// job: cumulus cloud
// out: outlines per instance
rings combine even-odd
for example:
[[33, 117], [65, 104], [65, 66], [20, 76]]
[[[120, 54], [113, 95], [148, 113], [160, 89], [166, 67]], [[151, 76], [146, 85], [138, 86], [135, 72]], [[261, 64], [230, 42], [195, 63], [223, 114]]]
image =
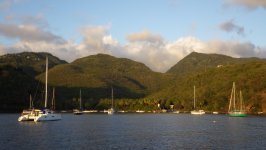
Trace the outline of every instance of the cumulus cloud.
[[219, 25], [219, 28], [224, 31], [227, 32], [235, 32], [239, 35], [244, 36], [245, 34], [244, 27], [239, 26], [234, 23], [234, 20], [231, 20], [227, 21]]
[[[190, 53], [196, 50], [201, 51], [203, 51], [205, 45], [201, 42], [195, 38], [191, 37], [187, 37], [178, 39], [176, 41], [170, 42], [165, 41], [162, 37], [157, 35], [156, 37], [160, 37], [158, 41], [160, 42], [156, 42], [153, 40], [145, 40], [145, 42], [130, 42], [126, 45], [124, 47], [124, 51], [128, 52], [127, 53], [127, 58], [129, 58], [137, 61], [142, 62], [151, 68], [152, 70], [160, 72], [164, 72], [166, 71], [180, 60]], [[136, 35], [140, 35], [142, 34], [136, 33]], [[154, 35], [156, 34], [152, 34], [150, 35]]]
[[212, 40], [214, 41], [209, 41], [207, 47], [215, 53], [222, 54], [234, 57], [258, 57], [265, 58], [266, 56], [266, 48], [262, 48], [258, 47], [253, 44], [249, 42], [230, 41]]
[[[78, 58], [85, 57], [89, 55], [100, 53], [104, 53], [119, 57], [127, 58], [144, 63], [150, 68], [155, 71], [164, 72], [193, 51], [203, 53], [215, 53], [227, 55], [235, 57], [266, 57], [266, 48], [257, 47], [257, 46], [249, 42], [230, 41], [214, 40], [205, 42], [193, 37], [181, 37], [173, 41], [167, 41], [160, 35], [147, 31], [132, 33], [127, 36], [128, 42], [125, 44], [121, 44], [110, 35], [108, 26], [89, 26], [83, 27], [80, 31], [83, 38], [80, 43], [64, 40], [64, 43], [60, 43], [44, 40], [21, 40], [9, 47], [0, 44], [0, 54], [25, 51], [32, 51], [39, 52], [44, 51], [52, 53], [52, 54], [70, 62]], [[15, 33], [11, 37], [18, 37]], [[22, 28], [27, 31], [35, 29], [28, 29]]]
[[43, 30], [34, 25], [26, 25], [22, 24], [18, 25], [14, 24], [8, 24], [0, 23], [0, 35], [10, 38], [16, 38], [22, 41], [40, 41], [51, 42], [55, 43], [62, 44], [65, 42], [64, 39], [59, 36], [53, 34], [49, 32]]
[[226, 4], [229, 5], [237, 5], [245, 7], [249, 9], [256, 9], [260, 7], [264, 8], [265, 10], [266, 8], [266, 1], [264, 0], [226, 0]]
[[159, 44], [163, 42], [163, 40], [161, 36], [160, 35], [152, 34], [152, 33], [148, 31], [144, 31], [142, 32], [134, 33], [130, 34], [127, 36], [127, 40], [130, 42], [144, 42], [155, 43], [159, 43]]
[[115, 47], [119, 47], [119, 44], [117, 40], [113, 39], [111, 35], [108, 33], [109, 27], [110, 26], [86, 26], [88, 27], [84, 27], [81, 29], [81, 33], [83, 37], [82, 43], [81, 41], [77, 47], [77, 49], [80, 53], [80, 55], [90, 55], [100, 53], [112, 54], [111, 53]]

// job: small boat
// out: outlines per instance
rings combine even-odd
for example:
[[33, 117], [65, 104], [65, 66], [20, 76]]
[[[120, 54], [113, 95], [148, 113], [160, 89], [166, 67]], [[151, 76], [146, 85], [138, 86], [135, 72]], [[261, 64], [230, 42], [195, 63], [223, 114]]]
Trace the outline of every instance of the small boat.
[[115, 109], [111, 108], [109, 109], [108, 109], [107, 113], [109, 114], [107, 115], [111, 115], [114, 114], [114, 110]]
[[84, 112], [78, 109], [74, 109], [73, 112], [74, 115], [82, 115], [83, 113]]
[[219, 114], [219, 112], [215, 111], [214, 110], [213, 114]]
[[166, 113], [168, 111], [166, 109], [162, 109], [161, 111], [162, 113]]
[[81, 112], [86, 113], [97, 113], [99, 111], [97, 110], [84, 110]]
[[257, 112], [258, 115], [262, 115], [264, 113], [262, 112]]
[[201, 115], [205, 114], [205, 111], [203, 110], [196, 110], [196, 97], [195, 92], [196, 94], [195, 87], [194, 85], [194, 110], [191, 111], [191, 114], [194, 115]]
[[80, 92], [80, 98], [79, 99], [80, 109], [74, 109], [73, 112], [74, 115], [82, 115], [83, 114], [82, 107], [82, 102], [81, 93], [81, 89]]
[[137, 113], [144, 113], [146, 111], [142, 110], [136, 110]]
[[127, 111], [121, 110], [117, 112], [121, 113], [125, 113]]
[[234, 117], [243, 117], [247, 116], [245, 109], [244, 102], [243, 103], [243, 98], [241, 90], [240, 89], [239, 97], [236, 96], [236, 89], [235, 82], [233, 82], [233, 86], [232, 88], [231, 95], [230, 99], [228, 112], [229, 116]]
[[205, 111], [203, 110], [195, 110], [191, 111], [191, 114], [196, 115], [201, 115], [205, 114]]
[[178, 114], [181, 112], [177, 110], [175, 111], [174, 111], [171, 113]]

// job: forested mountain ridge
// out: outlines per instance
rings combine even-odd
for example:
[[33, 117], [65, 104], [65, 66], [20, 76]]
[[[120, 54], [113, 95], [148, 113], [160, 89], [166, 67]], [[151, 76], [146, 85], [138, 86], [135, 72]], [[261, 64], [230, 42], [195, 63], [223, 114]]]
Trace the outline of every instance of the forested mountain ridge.
[[144, 64], [124, 58], [118, 58], [104, 54], [98, 54], [80, 58], [70, 63], [61, 60], [48, 53], [31, 53], [26, 52], [17, 54], [9, 54], [0, 56], [0, 77], [1, 93], [0, 98], [1, 110], [17, 111], [28, 106], [29, 94], [39, 93], [35, 98], [35, 104], [42, 107], [43, 101], [42, 95], [44, 79], [45, 57], [49, 56], [49, 76], [48, 83], [50, 92], [53, 86], [56, 89], [57, 109], [72, 109], [78, 106], [79, 89], [82, 89], [83, 103], [84, 109], [104, 109], [110, 107], [111, 87], [113, 87], [114, 91], [115, 104], [117, 109], [128, 109], [132, 110], [139, 109], [149, 110], [158, 109], [157, 104], [160, 103], [162, 108], [169, 109], [172, 103], [175, 109], [187, 111], [192, 109], [193, 91], [193, 86], [196, 85], [196, 94], [198, 102], [197, 107], [211, 111], [221, 111], [226, 112], [232, 86], [232, 82], [236, 82], [237, 90], [242, 90], [248, 112], [266, 111], [266, 63], [265, 59], [253, 58], [235, 58], [223, 55], [215, 54], [205, 54], [193, 52], [181, 60], [166, 73], [158, 73], [151, 70]]
[[167, 73], [170, 73], [178, 75], [183, 75], [195, 73], [199, 72], [203, 72], [211, 68], [220, 67], [224, 66], [225, 65], [236, 64], [248, 62], [253, 61], [266, 61], [265, 59], [254, 58], [234, 58], [229, 56], [218, 54], [207, 54], [201, 53], [193, 52], [191, 53], [178, 62], [167, 71]]

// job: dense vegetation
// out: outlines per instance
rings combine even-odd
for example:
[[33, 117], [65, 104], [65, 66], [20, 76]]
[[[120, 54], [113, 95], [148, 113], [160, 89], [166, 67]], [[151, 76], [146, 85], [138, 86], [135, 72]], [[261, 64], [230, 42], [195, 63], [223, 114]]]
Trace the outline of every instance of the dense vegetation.
[[[49, 85], [54, 86], [58, 89], [57, 96], [59, 101], [66, 106], [70, 106], [65, 109], [69, 109], [75, 107], [70, 103], [74, 104], [77, 98], [79, 89], [82, 89], [83, 97], [86, 107], [93, 108], [97, 106], [100, 99], [109, 98], [111, 97], [111, 87], [115, 88], [115, 98], [133, 98], [131, 99], [141, 98], [159, 90], [168, 83], [173, 76], [168, 75], [151, 71], [150, 69], [143, 64], [128, 59], [122, 58], [117, 58], [107, 55], [101, 54], [81, 58], [69, 64], [59, 65], [49, 70]], [[37, 78], [43, 81], [44, 79], [44, 74], [40, 74]]]
[[252, 61], [247, 63], [228, 65], [222, 67], [210, 69], [204, 72], [198, 73], [176, 81], [176, 84], [167, 88], [150, 96], [152, 98], [162, 98], [170, 101], [176, 104], [178, 108], [190, 109], [192, 108], [193, 92], [193, 87], [195, 84], [196, 88], [197, 106], [203, 109], [213, 111], [222, 111], [226, 112], [228, 108], [229, 99], [233, 81], [236, 82], [237, 90], [242, 90], [244, 99], [246, 104], [246, 108], [251, 112], [265, 111], [266, 97], [265, 98], [266, 86], [265, 82], [266, 80], [266, 63], [263, 61]]
[[166, 73], [161, 73], [153, 72], [143, 64], [124, 58], [116, 58], [112, 56], [101, 54], [80, 58], [69, 64], [47, 53], [31, 53], [9, 54], [0, 57], [0, 76], [1, 94], [0, 96], [1, 110], [20, 110], [27, 107], [29, 94], [35, 94], [35, 105], [39, 106], [43, 106], [43, 98], [44, 66], [44, 59], [47, 54], [49, 57], [49, 90], [49, 94], [54, 86], [56, 90], [57, 109], [72, 109], [78, 107], [79, 90], [82, 90], [83, 107], [86, 109], [98, 109], [100, 110], [109, 108], [111, 104], [111, 86], [114, 90], [115, 104], [116, 109], [123, 110], [158, 110], [158, 103], [161, 109], [170, 109], [170, 105], [174, 105], [174, 109], [187, 111], [192, 109], [193, 93], [193, 86], [196, 86], [197, 107], [210, 111], [219, 111], [226, 112], [233, 82], [236, 82], [237, 90], [242, 90], [247, 109], [251, 112], [266, 111], [266, 62], [264, 59], [252, 58], [234, 58], [227, 56], [215, 54], [204, 54], [193, 52], [175, 65]]
[[[41, 89], [41, 83], [34, 79], [36, 75], [44, 71], [45, 65], [45, 59], [47, 55], [50, 60], [50, 67], [52, 67], [59, 64], [66, 63], [66, 62], [59, 59], [47, 53], [40, 53], [25, 52], [17, 54], [9, 54], [0, 56], [0, 91], [1, 89], [0, 96], [0, 111], [16, 111], [20, 110], [29, 106], [29, 98], [30, 94], [36, 99], [41, 99], [42, 97], [41, 91], [38, 93], [36, 93], [37, 88]], [[40, 105], [41, 101], [37, 101], [35, 105]]]

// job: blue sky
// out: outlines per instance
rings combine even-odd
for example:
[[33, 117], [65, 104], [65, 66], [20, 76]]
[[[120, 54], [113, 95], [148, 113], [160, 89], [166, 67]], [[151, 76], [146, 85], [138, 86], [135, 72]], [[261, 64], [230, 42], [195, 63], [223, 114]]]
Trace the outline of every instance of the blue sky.
[[0, 54], [13, 53], [24, 51], [46, 51], [70, 62], [78, 58], [99, 53], [106, 53], [118, 57], [124, 57], [145, 63], [148, 66], [155, 71], [164, 72], [181, 59], [193, 51], [205, 53], [218, 53], [236, 57], [266, 57], [265, 26], [266, 28], [266, 3], [262, 0], [180, 0], [137, 0], [131, 1], [117, 0], [21, 0], [1, 0], [0, 5]]

